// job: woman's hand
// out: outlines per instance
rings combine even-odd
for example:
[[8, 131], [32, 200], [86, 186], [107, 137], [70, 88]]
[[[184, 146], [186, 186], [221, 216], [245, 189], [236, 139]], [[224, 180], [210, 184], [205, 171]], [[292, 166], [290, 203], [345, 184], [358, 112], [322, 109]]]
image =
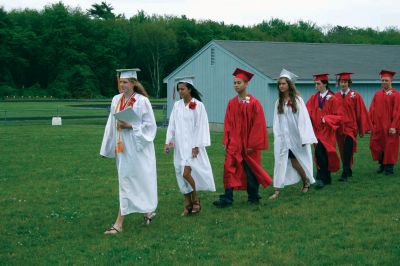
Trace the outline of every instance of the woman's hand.
[[192, 149], [192, 157], [195, 158], [196, 158], [199, 153], [199, 148], [197, 147], [193, 148]]
[[120, 129], [132, 129], [132, 125], [131, 124], [124, 121], [122, 121], [118, 120], [117, 123], [117, 127]]
[[170, 149], [170, 145], [169, 144], [165, 144], [163, 151], [165, 155], [166, 154], [167, 155], [168, 154]]
[[395, 135], [396, 133], [396, 128], [389, 128], [389, 134], [391, 135]]

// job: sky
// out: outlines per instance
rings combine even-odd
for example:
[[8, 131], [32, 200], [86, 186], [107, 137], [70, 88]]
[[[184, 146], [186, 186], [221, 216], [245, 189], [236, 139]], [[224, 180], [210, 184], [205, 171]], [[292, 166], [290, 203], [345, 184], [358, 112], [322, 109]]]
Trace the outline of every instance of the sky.
[[[280, 0], [202, 0], [109, 0], [105, 1], [112, 6], [115, 14], [124, 14], [128, 18], [136, 14], [139, 10], [143, 10], [147, 14], [186, 16], [198, 20], [210, 20], [232, 24], [250, 26], [272, 18], [278, 18], [288, 22], [294, 23], [300, 20], [312, 22], [323, 28], [328, 28], [336, 25], [363, 28], [369, 27], [380, 30], [390, 27], [400, 28], [400, 0], [394, 0]], [[0, 5], [7, 11], [26, 8], [40, 10], [50, 4], [59, 2], [60, 0], [0, 0]], [[99, 3], [106, 0], [62, 0], [64, 4], [74, 8], [78, 7], [85, 11], [90, 8], [92, 4]]]

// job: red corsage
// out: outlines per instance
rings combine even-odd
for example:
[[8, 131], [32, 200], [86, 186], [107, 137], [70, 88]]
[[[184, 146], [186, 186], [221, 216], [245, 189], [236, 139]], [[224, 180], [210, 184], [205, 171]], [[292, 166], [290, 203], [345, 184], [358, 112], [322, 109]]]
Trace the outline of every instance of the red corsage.
[[289, 107], [292, 107], [292, 101], [289, 99], [287, 103], [288, 108]]
[[189, 109], [195, 110], [193, 109], [195, 109], [197, 104], [195, 103], [197, 102], [190, 102], [189, 105]]
[[136, 100], [133, 96], [129, 101], [127, 105], [127, 107], [132, 107], [133, 105], [136, 101]]

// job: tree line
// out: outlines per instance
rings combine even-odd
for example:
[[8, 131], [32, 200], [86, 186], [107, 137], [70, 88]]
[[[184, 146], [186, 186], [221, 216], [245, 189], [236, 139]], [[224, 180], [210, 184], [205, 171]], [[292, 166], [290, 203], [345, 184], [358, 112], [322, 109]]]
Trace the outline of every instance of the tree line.
[[0, 6], [0, 97], [11, 96], [51, 96], [57, 98], [98, 98], [109, 97], [115, 94], [117, 86], [115, 68], [140, 67], [139, 78], [152, 97], [165, 97], [166, 89], [162, 79], [212, 39], [225, 40], [245, 40], [330, 43], [386, 44], [400, 44], [400, 30], [393, 26], [380, 31], [372, 28], [356, 28], [337, 26], [323, 29], [314, 23], [305, 21], [289, 23], [279, 19], [271, 19], [252, 26], [241, 26], [208, 20], [201, 21], [190, 19], [185, 16], [149, 15], [142, 11], [129, 18], [113, 12], [113, 7], [106, 3], [95, 4], [89, 9], [85, 11], [67, 6], [60, 2], [45, 7], [41, 10], [29, 9], [6, 11]]

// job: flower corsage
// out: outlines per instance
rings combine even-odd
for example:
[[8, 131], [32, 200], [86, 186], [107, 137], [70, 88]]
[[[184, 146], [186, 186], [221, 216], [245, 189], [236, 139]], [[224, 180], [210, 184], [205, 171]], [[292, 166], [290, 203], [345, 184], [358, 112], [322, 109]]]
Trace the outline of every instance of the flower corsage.
[[195, 109], [197, 105], [196, 102], [193, 101], [189, 103], [189, 109], [195, 110], [193, 109]]

